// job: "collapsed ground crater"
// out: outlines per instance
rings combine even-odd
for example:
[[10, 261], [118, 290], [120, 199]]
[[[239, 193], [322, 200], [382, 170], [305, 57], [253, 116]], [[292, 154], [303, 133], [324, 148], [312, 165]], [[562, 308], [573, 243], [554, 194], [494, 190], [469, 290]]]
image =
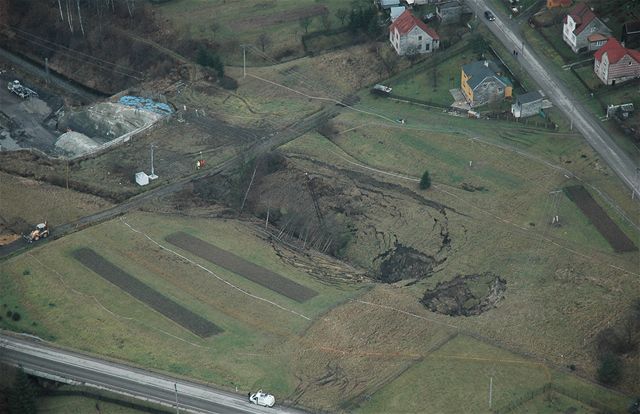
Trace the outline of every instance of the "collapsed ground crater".
[[491, 272], [487, 272], [479, 274], [460, 275], [449, 281], [439, 283], [434, 289], [426, 291], [420, 302], [431, 311], [451, 316], [472, 316], [480, 314], [495, 307], [504, 297], [506, 289], [506, 280]]

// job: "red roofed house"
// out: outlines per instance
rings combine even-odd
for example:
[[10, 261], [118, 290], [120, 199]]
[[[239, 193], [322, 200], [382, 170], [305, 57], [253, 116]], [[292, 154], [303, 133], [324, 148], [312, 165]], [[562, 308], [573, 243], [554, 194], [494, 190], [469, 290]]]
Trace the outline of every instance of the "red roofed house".
[[564, 7], [562, 8], [568, 7], [572, 5], [572, 0], [547, 0], [547, 8], [550, 9], [558, 7]]
[[640, 78], [640, 52], [632, 49], [627, 49], [614, 38], [610, 38], [594, 55], [594, 72], [604, 84], [611, 85], [635, 78]]
[[593, 12], [586, 4], [581, 2], [577, 4], [565, 18], [563, 28], [563, 39], [572, 49], [575, 53], [579, 53], [596, 50], [600, 48], [611, 34], [610, 30]]
[[418, 53], [429, 53], [439, 48], [439, 36], [436, 31], [430, 28], [423, 22], [414, 16], [409, 10], [405, 10], [389, 27], [389, 39], [394, 48], [399, 55]]

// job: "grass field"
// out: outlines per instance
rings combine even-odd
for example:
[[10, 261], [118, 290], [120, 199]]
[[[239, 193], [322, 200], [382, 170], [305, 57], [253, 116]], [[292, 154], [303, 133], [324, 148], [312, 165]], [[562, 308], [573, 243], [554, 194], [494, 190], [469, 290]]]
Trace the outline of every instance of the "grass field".
[[175, 0], [155, 7], [157, 10], [175, 26], [180, 37], [205, 38], [222, 44], [225, 55], [234, 63], [242, 63], [242, 52], [239, 44], [248, 43], [257, 44], [258, 35], [265, 32], [272, 41], [266, 51], [273, 54], [288, 54], [299, 57], [303, 52], [300, 38], [306, 31], [299, 23], [304, 16], [312, 17], [308, 32], [326, 29], [321, 22], [320, 16], [326, 9], [332, 28], [340, 27], [341, 23], [335, 15], [336, 10], [345, 6], [343, 0], [267, 0], [233, 1]]
[[[189, 220], [165, 218], [159, 222], [152, 216], [138, 214], [124, 218], [131, 226], [149, 233], [150, 237], [161, 242], [163, 237], [179, 229], [189, 231], [226, 249], [311, 287], [320, 294], [303, 305], [278, 295], [205, 261], [200, 263], [216, 274], [208, 273], [194, 265], [200, 261], [193, 257], [193, 265], [164, 250], [118, 220], [106, 223], [73, 235], [3, 264], [2, 279], [3, 302], [22, 313], [22, 321], [9, 323], [6, 319], [2, 320], [3, 327], [31, 332], [64, 345], [127, 360], [141, 365], [187, 375], [224, 386], [249, 389], [259, 385], [271, 389], [281, 395], [289, 393], [295, 380], [288, 371], [287, 352], [298, 343], [298, 336], [308, 325], [311, 318], [355, 293], [359, 286], [330, 287], [279, 261], [266, 243], [255, 236], [250, 229], [240, 223], [204, 220], [197, 224]], [[195, 336], [89, 271], [69, 256], [78, 247], [100, 245], [101, 255], [177, 303], [182, 304], [223, 328], [223, 333], [205, 340]], [[95, 327], [78, 333], [77, 325]], [[250, 297], [244, 292], [252, 293], [261, 298]], [[230, 233], [236, 234], [233, 238], [225, 237]]]
[[108, 414], [142, 414], [144, 411], [122, 406], [117, 404], [96, 400], [89, 398], [73, 396], [51, 396], [38, 399], [37, 409], [39, 413], [50, 414], [85, 414], [94, 412]]
[[[543, 365], [539, 364], [465, 336], [459, 335], [431, 354], [410, 368], [401, 376], [383, 388], [362, 405], [360, 412], [424, 412], [451, 413], [468, 412], [489, 413], [511, 405], [515, 401], [526, 400], [546, 384], [553, 383], [555, 376], [563, 376], [567, 374], [554, 373]], [[517, 408], [513, 412], [557, 412], [558, 404], [581, 407], [585, 413], [596, 412], [593, 408], [563, 396], [557, 397], [558, 403], [552, 405], [536, 396]], [[623, 412], [628, 402], [625, 397], [613, 398], [607, 401], [614, 412]], [[451, 404], [450, 395], [456, 395], [458, 404]], [[490, 383], [492, 383], [491, 407], [489, 403], [489, 395]], [[593, 396], [587, 392], [581, 396], [588, 400]], [[537, 410], [550, 405], [546, 411]]]

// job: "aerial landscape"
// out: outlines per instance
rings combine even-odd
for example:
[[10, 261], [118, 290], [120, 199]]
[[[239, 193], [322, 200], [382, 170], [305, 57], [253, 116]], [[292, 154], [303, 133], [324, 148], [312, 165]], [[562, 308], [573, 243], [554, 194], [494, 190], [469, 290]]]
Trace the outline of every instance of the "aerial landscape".
[[512, 413], [640, 413], [640, 0], [0, 0], [0, 413]]

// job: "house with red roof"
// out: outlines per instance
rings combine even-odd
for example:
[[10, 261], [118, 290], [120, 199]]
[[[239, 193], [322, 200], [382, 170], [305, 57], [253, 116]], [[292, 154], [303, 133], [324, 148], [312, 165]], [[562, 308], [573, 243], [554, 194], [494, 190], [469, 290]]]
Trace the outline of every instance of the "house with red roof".
[[400, 55], [429, 53], [439, 48], [440, 40], [438, 33], [413, 15], [409, 10], [405, 10], [389, 27], [389, 39], [396, 52]]
[[549, 9], [561, 7], [563, 8], [570, 7], [572, 4], [572, 0], [547, 0], [547, 8]]
[[640, 78], [640, 51], [626, 48], [614, 38], [609, 38], [607, 42], [594, 55], [594, 71], [600, 80], [607, 85], [611, 85], [635, 78]]
[[597, 50], [605, 43], [607, 38], [611, 36], [611, 30], [598, 18], [587, 4], [582, 2], [577, 4], [565, 18], [563, 25], [563, 39], [571, 48], [576, 53], [580, 53]]

